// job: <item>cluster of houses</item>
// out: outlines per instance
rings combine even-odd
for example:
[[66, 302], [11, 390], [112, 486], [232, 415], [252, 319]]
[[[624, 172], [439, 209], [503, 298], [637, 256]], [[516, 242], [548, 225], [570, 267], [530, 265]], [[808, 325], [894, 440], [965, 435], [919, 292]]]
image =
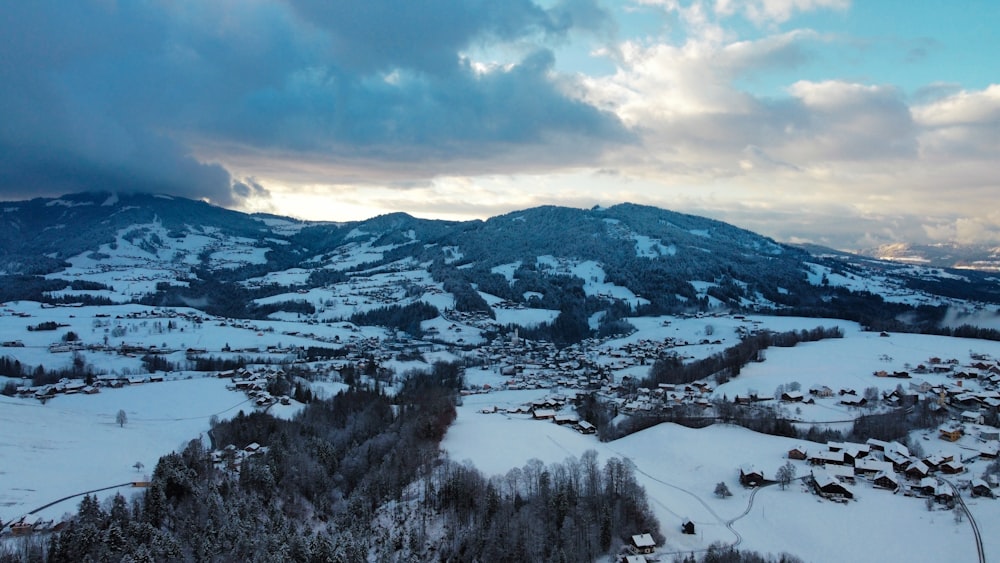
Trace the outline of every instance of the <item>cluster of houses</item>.
[[[850, 487], [861, 481], [869, 482], [874, 487], [913, 496], [930, 497], [941, 503], [951, 503], [954, 494], [952, 486], [935, 476], [959, 476], [968, 472], [962, 461], [944, 453], [917, 457], [911, 454], [906, 446], [897, 442], [869, 439], [866, 443], [830, 442], [825, 447], [810, 451], [798, 446], [788, 451], [787, 458], [807, 462], [811, 467], [812, 486], [817, 494], [835, 500], [849, 500], [854, 498], [854, 493]], [[740, 467], [740, 482], [745, 486], [757, 486], [769, 482], [764, 473], [750, 466]], [[972, 496], [994, 497], [993, 487], [983, 479], [962, 480], [962, 485], [970, 487]]]
[[118, 376], [106, 375], [98, 376], [90, 385], [85, 380], [64, 378], [55, 383], [35, 386], [20, 386], [16, 388], [15, 395], [21, 398], [33, 398], [43, 401], [53, 398], [58, 395], [87, 394], [98, 394], [102, 388], [118, 388], [131, 385], [160, 382], [164, 381], [164, 375], [155, 373], [141, 376]]
[[267, 451], [267, 446], [261, 446], [258, 442], [253, 442], [241, 448], [231, 444], [220, 450], [215, 450], [209, 453], [210, 461], [218, 468], [238, 472], [241, 468], [244, 460], [252, 456], [263, 454]]
[[266, 408], [279, 402], [284, 405], [291, 404], [291, 399], [286, 395], [275, 397], [268, 392], [271, 383], [277, 379], [285, 376], [285, 372], [280, 368], [272, 366], [267, 366], [252, 370], [241, 368], [219, 372], [216, 376], [221, 379], [230, 379], [231, 383], [226, 386], [229, 390], [242, 392], [259, 407]]

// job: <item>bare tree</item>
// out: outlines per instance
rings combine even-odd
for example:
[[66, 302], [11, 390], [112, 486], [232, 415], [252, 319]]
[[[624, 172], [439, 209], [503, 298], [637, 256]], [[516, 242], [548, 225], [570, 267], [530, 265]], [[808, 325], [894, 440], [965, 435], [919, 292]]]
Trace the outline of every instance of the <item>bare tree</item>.
[[720, 482], [715, 486], [714, 494], [720, 498], [725, 498], [733, 495], [732, 494], [725, 482]]
[[120, 427], [123, 427], [124, 425], [128, 421], [126, 413], [123, 409], [120, 409], [116, 416], [116, 423], [118, 423]]
[[782, 489], [789, 485], [796, 475], [796, 467], [789, 461], [779, 468], [776, 474], [776, 478]]

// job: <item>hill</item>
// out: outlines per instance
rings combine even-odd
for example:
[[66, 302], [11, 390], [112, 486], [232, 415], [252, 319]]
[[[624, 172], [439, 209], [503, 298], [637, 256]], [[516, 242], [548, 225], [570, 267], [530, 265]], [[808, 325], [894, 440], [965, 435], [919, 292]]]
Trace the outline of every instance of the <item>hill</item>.
[[[52, 303], [135, 303], [164, 306], [198, 306], [209, 313], [238, 318], [279, 318], [283, 315], [312, 315], [318, 320], [346, 320], [363, 313], [367, 321], [414, 332], [417, 322], [436, 316], [422, 304], [494, 320], [498, 328], [511, 323], [537, 331], [533, 335], [564, 343], [625, 328], [620, 321], [626, 316], [724, 311], [759, 312], [845, 318], [879, 329], [938, 330], [956, 307], [972, 310], [1000, 302], [1000, 292], [987, 273], [879, 261], [853, 255], [809, 252], [718, 221], [635, 204], [583, 210], [549, 206], [515, 212], [481, 221], [454, 222], [418, 219], [401, 212], [349, 223], [304, 222], [276, 216], [244, 214], [181, 198], [141, 194], [89, 193], [3, 204], [0, 219], [1, 300], [27, 299]], [[507, 312], [524, 308], [549, 312], [523, 322]], [[363, 278], [369, 295], [359, 300], [355, 288]]]

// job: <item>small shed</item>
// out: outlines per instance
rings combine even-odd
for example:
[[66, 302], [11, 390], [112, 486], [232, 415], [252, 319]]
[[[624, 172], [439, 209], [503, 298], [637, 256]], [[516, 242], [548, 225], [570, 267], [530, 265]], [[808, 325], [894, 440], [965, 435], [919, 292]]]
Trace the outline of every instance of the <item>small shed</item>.
[[696, 531], [695, 524], [688, 518], [682, 519], [681, 530], [683, 534], [695, 535]]

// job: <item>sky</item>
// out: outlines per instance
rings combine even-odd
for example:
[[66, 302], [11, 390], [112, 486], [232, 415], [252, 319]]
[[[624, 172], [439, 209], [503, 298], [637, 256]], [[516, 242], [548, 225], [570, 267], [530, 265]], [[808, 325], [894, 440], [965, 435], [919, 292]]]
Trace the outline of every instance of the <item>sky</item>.
[[999, 174], [1000, 155], [1000, 3], [993, 0], [942, 1], [850, 0], [372, 0], [35, 0], [5, 3], [0, 37], [0, 199], [15, 200], [83, 191], [152, 192], [195, 198], [236, 210], [267, 212], [313, 220], [350, 221], [401, 211], [420, 217], [467, 221], [545, 204], [585, 208], [628, 201], [719, 219], [786, 242], [810, 242], [853, 251], [893, 242], [1000, 245]]

